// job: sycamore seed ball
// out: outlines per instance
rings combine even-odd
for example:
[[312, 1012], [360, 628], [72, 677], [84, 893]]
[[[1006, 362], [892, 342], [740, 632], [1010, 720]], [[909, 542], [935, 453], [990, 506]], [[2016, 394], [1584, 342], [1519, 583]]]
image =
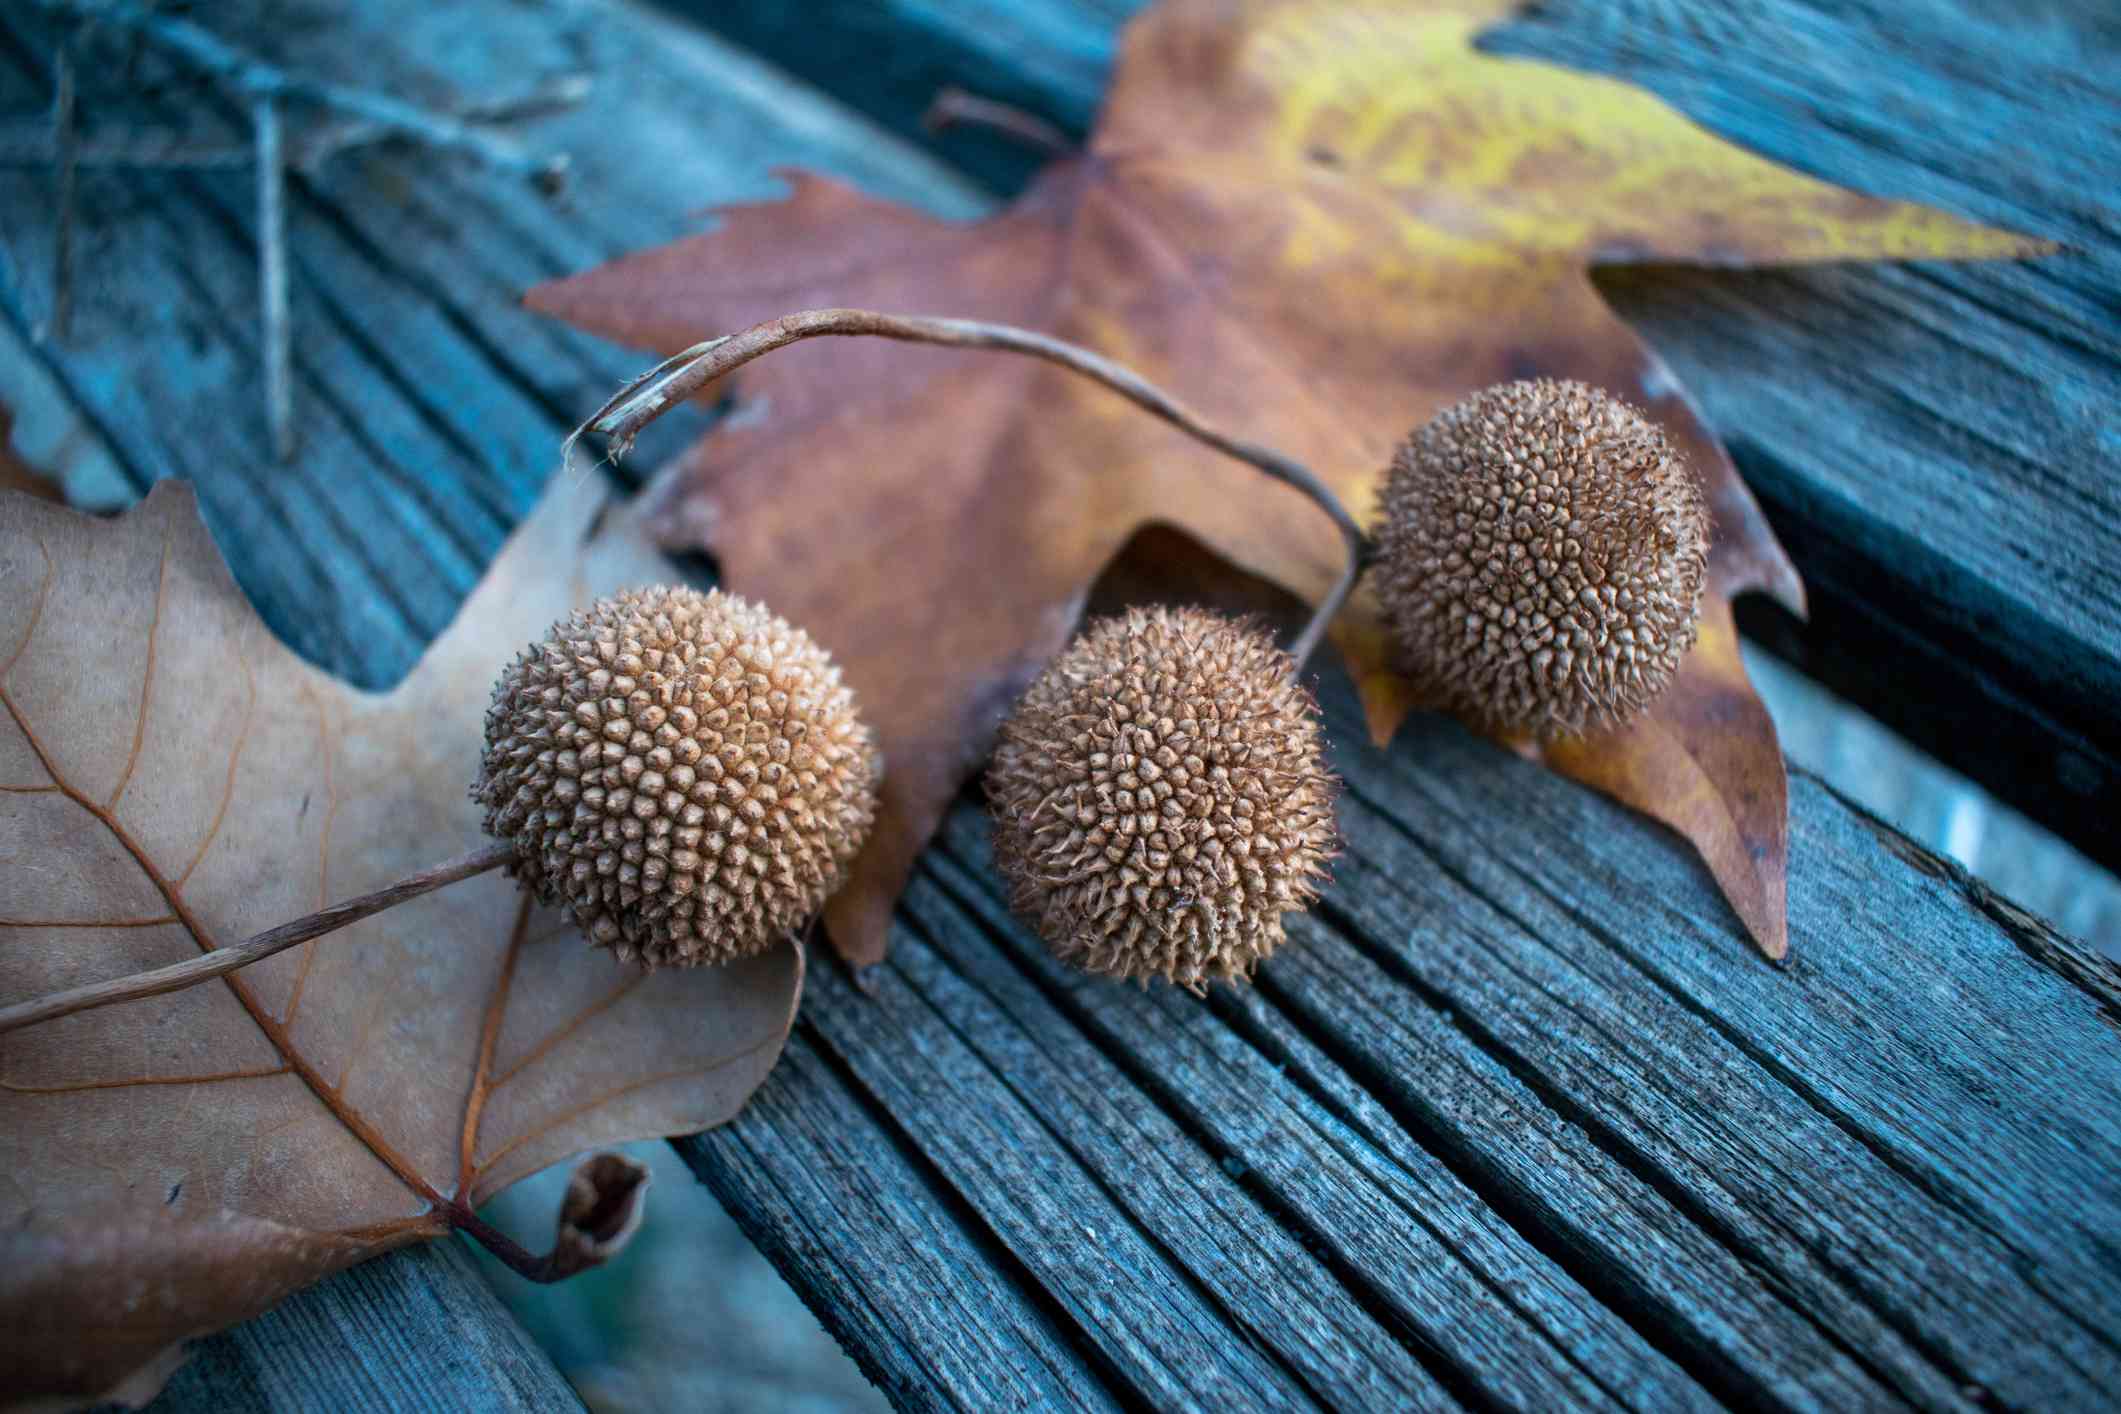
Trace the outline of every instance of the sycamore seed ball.
[[1667, 686], [1694, 640], [1710, 525], [1701, 488], [1658, 429], [1631, 406], [1582, 383], [1539, 380], [1500, 384], [1472, 395], [1420, 428], [1397, 453], [1384, 490], [1376, 584], [1413, 675], [1438, 704], [1484, 729], [1550, 738], [1616, 725], [1636, 715]]
[[1061, 958], [1096, 973], [1145, 981], [1158, 977], [1197, 991], [1213, 980], [1241, 981], [1284, 940], [1283, 915], [1310, 905], [1336, 843], [1332, 779], [1326, 771], [1314, 705], [1295, 679], [1292, 661], [1263, 631], [1204, 611], [1156, 607], [1094, 622], [1036, 680], [1005, 723], [987, 780], [997, 857], [1015, 906]]
[[809, 920], [837, 887], [873, 823], [880, 766], [875, 744], [829, 656], [803, 631], [736, 595], [659, 586], [606, 598], [558, 623], [502, 675], [486, 718], [486, 753], [473, 796], [487, 807], [486, 831], [517, 849], [516, 874], [544, 901], [564, 906], [593, 943], [649, 968], [726, 962], [762, 951]]

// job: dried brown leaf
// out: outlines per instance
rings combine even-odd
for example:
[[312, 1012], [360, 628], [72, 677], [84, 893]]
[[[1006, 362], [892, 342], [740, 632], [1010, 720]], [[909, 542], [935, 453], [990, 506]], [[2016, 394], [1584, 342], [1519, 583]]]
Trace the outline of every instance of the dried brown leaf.
[[[977, 225], [939, 222], [809, 177], [786, 203], [731, 211], [723, 228], [533, 290], [530, 303], [590, 330], [666, 353], [805, 306], [847, 306], [1028, 324], [1131, 365], [1234, 434], [1304, 461], [1366, 519], [1394, 444], [1435, 411], [1483, 384], [1541, 374], [1582, 379], [1650, 409], [1703, 478], [1716, 518], [1711, 591], [1767, 590], [1801, 613], [1803, 588], [1724, 453], [1657, 360], [1605, 305], [1585, 272], [1593, 265], [1650, 261], [1733, 265], [1869, 258], [2001, 257], [2038, 252], [2042, 243], [1824, 185], [1733, 148], [1626, 84], [1477, 52], [1472, 41], [1512, 0], [1168, 0], [1134, 21], [1089, 151], [1054, 163], [1007, 211]], [[837, 946], [860, 963], [883, 956], [889, 911], [912, 861], [1013, 697], [1065, 638], [1089, 582], [1136, 529], [1159, 520], [1183, 527], [1237, 566], [1318, 602], [1342, 565], [1333, 526], [1291, 490], [1263, 482], [1089, 384], [1005, 356], [824, 340], [779, 354], [739, 376], [757, 412], [710, 433], [660, 486], [661, 530], [674, 543], [712, 548], [735, 588], [765, 597], [836, 653], [883, 738], [891, 769], [877, 833], [828, 917]], [[1372, 596], [1360, 593], [1337, 628], [1380, 742], [1413, 705]], [[1674, 780], [1613, 767], [1610, 786], [1656, 804]]]
[[1666, 824], [1692, 843], [1757, 945], [1771, 959], [1786, 955], [1787, 777], [1773, 724], [1746, 676], [1728, 599], [1712, 594], [1706, 599], [1699, 637], [1669, 690], [1641, 717], [1623, 727], [1579, 739], [1545, 744], [1538, 754], [1553, 770], [1589, 785]]
[[0, 1237], [0, 1368], [6, 1374], [5, 1407], [14, 1412], [113, 1402], [136, 1408], [148, 1402], [181, 1363], [180, 1341], [205, 1335], [265, 1312], [283, 1295], [352, 1263], [376, 1248], [356, 1237], [300, 1228], [231, 1213], [147, 1202], [117, 1208], [92, 1225], [34, 1213]]
[[[107, 1388], [144, 1352], [237, 1317], [304, 1281], [375, 1252], [442, 1231], [514, 1179], [600, 1143], [700, 1129], [731, 1118], [779, 1055], [800, 989], [801, 958], [790, 946], [735, 967], [643, 976], [588, 946], [499, 874], [434, 893], [203, 987], [62, 1019], [0, 1038], [0, 1232], [33, 1220], [41, 1241], [5, 1294], [33, 1303], [56, 1286], [81, 1308], [137, 1290], [156, 1294], [106, 1345], [96, 1333], [63, 1352], [74, 1380]], [[164, 482], [132, 512], [107, 523], [0, 492], [0, 877], [0, 997], [13, 1000], [172, 962], [382, 884], [483, 843], [469, 793], [490, 686], [505, 661], [571, 607], [609, 589], [668, 577], [624, 511], [607, 514], [594, 484], [558, 485], [410, 677], [388, 696], [363, 694], [302, 663], [265, 631], [233, 583], [182, 485]], [[552, 1274], [601, 1260], [630, 1232], [641, 1192], [623, 1168], [591, 1161], [563, 1225]], [[21, 1329], [31, 1307], [5, 1301], [0, 1328]], [[139, 1229], [154, 1239], [129, 1245], [99, 1235]], [[10, 1348], [7, 1387], [25, 1386]]]

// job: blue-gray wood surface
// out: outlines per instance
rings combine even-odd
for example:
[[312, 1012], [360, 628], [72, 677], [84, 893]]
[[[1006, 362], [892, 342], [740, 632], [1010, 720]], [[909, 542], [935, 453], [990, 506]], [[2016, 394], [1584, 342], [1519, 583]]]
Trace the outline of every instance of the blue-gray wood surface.
[[282, 1414], [286, 1411], [413, 1410], [476, 1410], [483, 1414], [535, 1414], [582, 1409], [581, 1401], [551, 1361], [512, 1318], [457, 1238], [360, 1266], [286, 1300], [262, 1317], [197, 1343], [154, 1407], [158, 1409], [196, 1409], [217, 1414]]
[[[1660, 830], [1437, 722], [1417, 723], [1386, 753], [1364, 747], [1343, 688], [1326, 683], [1349, 845], [1330, 897], [1251, 991], [1202, 1001], [1093, 983], [1056, 969], [999, 905], [977, 808], [962, 806], [917, 875], [873, 999], [822, 963], [785, 1062], [741, 1120], [682, 1149], [877, 1381], [908, 1406], [2102, 1408], [2121, 1381], [2121, 976], [1805, 776], [1792, 782], [1791, 966], [1760, 963], [1694, 861]], [[532, 132], [576, 161], [572, 193], [555, 203], [507, 176], [402, 147], [343, 157], [297, 183], [291, 208], [301, 456], [283, 468], [263, 456], [248, 174], [85, 173], [74, 329], [63, 343], [36, 342], [49, 305], [49, 177], [0, 172], [0, 386], [33, 390], [66, 466], [193, 478], [216, 536], [267, 621], [305, 654], [370, 686], [394, 681], [446, 619], [550, 472], [557, 435], [643, 361], [520, 312], [524, 285], [696, 227], [699, 208], [771, 193], [770, 166], [807, 164], [948, 214], [974, 214], [1023, 169], [989, 137], [915, 141], [910, 123], [938, 81], [994, 92], [1083, 128], [1123, 4], [694, 5], [721, 39], [624, 6], [392, 3], [335, 11], [231, 3], [200, 12], [227, 35], [312, 71], [429, 100], [507, 97], [562, 71], [598, 81], [589, 104]], [[1874, 617], [1809, 641], [1825, 674], [1900, 645], [1867, 679], [1909, 721], [1979, 726], [1956, 760], [2013, 750], [2108, 801], [2115, 653], [2113, 230], [2112, 30], [2092, 7], [2055, 5], [2008, 44], [1955, 5], [1823, 10], [1784, 0], [1723, 12], [1569, 2], [1505, 29], [1494, 43], [1624, 68], [1754, 145], [1833, 178], [2063, 237], [2083, 248], [2044, 267], [1635, 276], [1615, 293], [1698, 391], [1833, 612]], [[315, 1371], [316, 1390], [358, 1390], [362, 1362], [459, 1359], [448, 1338], [401, 1342], [289, 1318], [291, 1306], [172, 1388], [169, 1407], [302, 1406], [309, 1387], [255, 1378], [260, 1357]], [[240, 115], [147, 54], [126, 84], [103, 40], [83, 67], [86, 111], [241, 136]], [[21, 114], [49, 101], [49, 26], [0, 13], [0, 105]], [[310, 1297], [391, 1310], [394, 1256]], [[437, 1382], [349, 1394], [334, 1407], [480, 1402]]]

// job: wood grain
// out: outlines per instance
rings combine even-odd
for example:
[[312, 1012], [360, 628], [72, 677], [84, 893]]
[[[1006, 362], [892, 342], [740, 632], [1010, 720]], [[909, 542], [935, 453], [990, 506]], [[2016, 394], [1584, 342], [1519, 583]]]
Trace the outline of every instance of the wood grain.
[[[2111, 1009], [2115, 970], [2071, 944], [1989, 911], [1964, 879], [1804, 776], [1793, 782], [1792, 964], [1753, 961], [1699, 869], [1630, 815], [1438, 722], [1382, 757], [1363, 746], [1349, 694], [1328, 688], [1349, 836], [1336, 887], [1249, 994], [1193, 998], [1106, 985], [1059, 969], [1001, 906], [978, 809], [961, 807], [918, 876], [872, 999], [830, 966], [816, 970], [799, 1031], [807, 1063], [840, 1071], [846, 1090], [827, 1115], [805, 1085], [778, 1077], [735, 1125], [680, 1146], [771, 1252], [794, 1251], [816, 1212], [961, 1205], [967, 1225], [1007, 1248], [970, 1279], [1023, 1280], [1090, 1330], [1126, 1388], [1158, 1405], [1212, 1405], [1234, 1396], [1215, 1381], [1295, 1377], [1305, 1403], [1564, 1407], [2098, 1407], [2121, 1370], [2121, 1268], [2109, 1238], [2121, 1218], [2120, 1032]], [[926, 1174], [811, 1169], [809, 1213], [763, 1198], [754, 1152], [796, 1128], [832, 1132], [836, 1146], [915, 1151]], [[966, 1337], [919, 1292], [881, 1317], [890, 1347], [963, 1349]], [[894, 1392], [909, 1407], [978, 1407], [977, 1387], [899, 1370]], [[1163, 1367], [1158, 1340], [1219, 1321], [1214, 1367]]]
[[496, 1297], [460, 1240], [453, 1238], [351, 1269], [289, 1299], [263, 1317], [201, 1342], [151, 1407], [158, 1414], [188, 1409], [244, 1414], [291, 1410], [412, 1410], [551, 1411], [583, 1408], [574, 1391]]

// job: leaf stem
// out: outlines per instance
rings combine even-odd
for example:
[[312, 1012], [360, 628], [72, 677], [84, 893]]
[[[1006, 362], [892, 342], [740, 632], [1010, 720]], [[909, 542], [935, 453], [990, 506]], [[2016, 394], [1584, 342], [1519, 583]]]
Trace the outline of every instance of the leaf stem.
[[480, 1243], [488, 1252], [520, 1276], [535, 1283], [548, 1284], [561, 1280], [574, 1273], [559, 1268], [555, 1260], [557, 1252], [539, 1257], [482, 1218], [467, 1204], [452, 1202], [443, 1206], [442, 1214], [449, 1223]]
[[540, 1257], [483, 1219], [462, 1195], [439, 1206], [442, 1218], [483, 1245], [494, 1256], [530, 1282], [555, 1283], [601, 1263], [622, 1250], [640, 1226], [650, 1173], [644, 1165], [623, 1155], [608, 1152], [589, 1157], [576, 1167], [563, 1198], [552, 1251]]
[[1291, 646], [1290, 653], [1300, 671], [1351, 594], [1365, 566], [1369, 548], [1361, 528], [1330, 489], [1309, 468], [1273, 450], [1235, 438], [1218, 429], [1131, 369], [1075, 344], [1013, 326], [964, 319], [891, 315], [856, 309], [832, 308], [797, 312], [692, 346], [628, 385], [567, 439], [563, 460], [584, 432], [593, 431], [610, 438], [614, 455], [623, 454], [643, 428], [711, 382], [758, 357], [795, 342], [818, 336], [871, 336], [952, 347], [1000, 349], [1043, 359], [1096, 381], [1197, 440], [1303, 493], [1334, 521], [1346, 548], [1346, 563], [1340, 577]]
[[51, 994], [0, 1009], [0, 1035], [69, 1014], [183, 989], [242, 968], [426, 893], [507, 864], [515, 857], [512, 845], [492, 844], [379, 889], [280, 925], [230, 947], [216, 949], [175, 964]]
[[1072, 155], [1078, 148], [1062, 129], [1031, 112], [951, 85], [939, 89], [922, 119], [923, 128], [933, 134], [968, 124], [1002, 133], [1039, 152], [1056, 157]]

